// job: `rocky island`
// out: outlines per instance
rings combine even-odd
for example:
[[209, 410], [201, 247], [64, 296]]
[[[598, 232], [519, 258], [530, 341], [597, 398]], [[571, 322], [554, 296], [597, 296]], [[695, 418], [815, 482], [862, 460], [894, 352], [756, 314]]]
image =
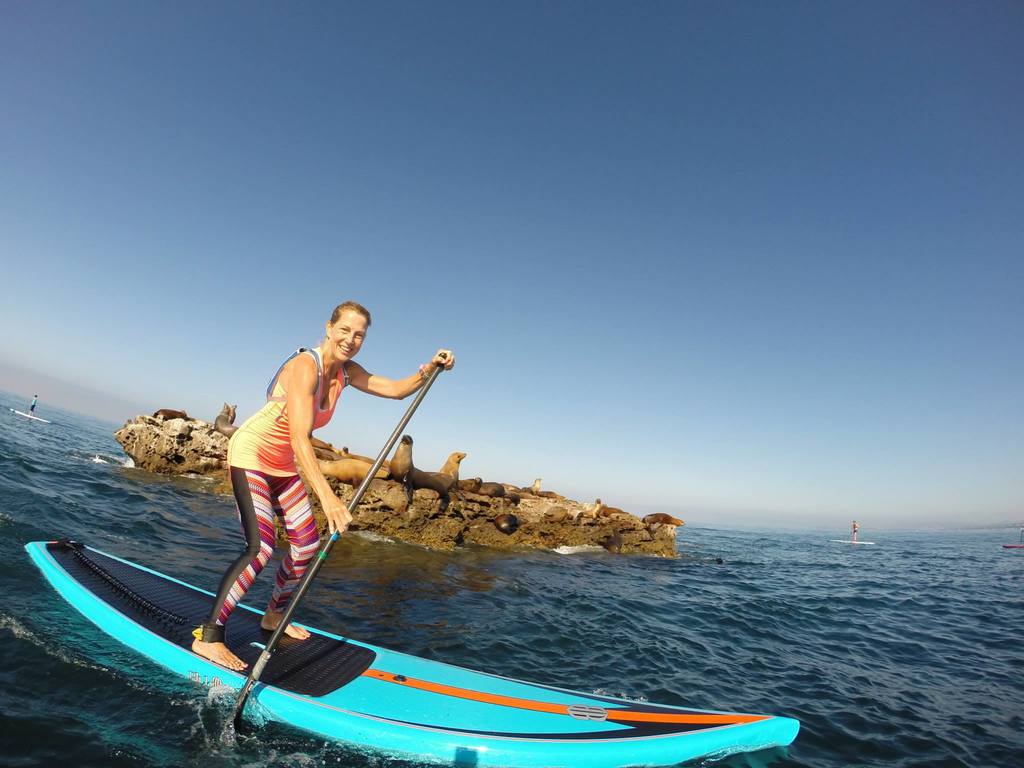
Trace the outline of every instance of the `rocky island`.
[[[453, 452], [439, 473], [419, 471], [412, 462], [413, 439], [405, 435], [390, 460], [373, 480], [353, 516], [350, 531], [361, 531], [439, 550], [474, 545], [503, 549], [540, 549], [564, 552], [604, 549], [616, 553], [639, 553], [669, 557], [676, 557], [676, 530], [684, 522], [664, 513], [641, 518], [599, 502], [585, 504], [542, 489], [538, 480], [528, 488], [510, 484], [459, 479], [460, 464], [467, 454]], [[211, 477], [218, 480], [217, 491], [230, 495], [226, 459], [233, 409], [227, 405], [214, 424], [190, 417], [179, 411], [161, 410], [152, 416], [140, 415], [126, 422], [114, 435], [138, 468], [162, 474]], [[373, 461], [314, 438], [315, 451], [331, 487], [342, 501], [349, 501]], [[320, 527], [327, 526], [314, 492], [309, 494]]]

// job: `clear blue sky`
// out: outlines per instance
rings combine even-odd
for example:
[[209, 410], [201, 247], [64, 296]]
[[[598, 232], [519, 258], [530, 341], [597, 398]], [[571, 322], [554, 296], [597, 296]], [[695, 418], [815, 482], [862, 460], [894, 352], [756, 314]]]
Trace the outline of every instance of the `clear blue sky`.
[[[407, 376], [441, 344], [457, 350], [458, 368], [439, 382], [413, 423], [418, 465], [433, 469], [452, 449], [468, 452], [463, 474], [526, 484], [541, 475], [546, 487], [638, 511], [672, 510], [692, 519], [845, 523], [855, 515], [868, 527], [1015, 519], [1024, 513], [1024, 12], [1021, 3], [301, 3], [1, 3], [0, 8], [0, 357], [3, 389], [27, 392], [26, 369], [105, 394], [103, 409], [65, 389], [40, 396], [121, 420], [138, 408], [175, 407], [211, 419], [223, 401], [238, 402], [241, 419], [258, 407], [266, 380], [291, 348], [316, 342], [332, 306], [353, 297], [371, 308], [375, 321], [359, 362], [383, 375]], [[352, 392], [322, 437], [373, 454], [405, 407]]]

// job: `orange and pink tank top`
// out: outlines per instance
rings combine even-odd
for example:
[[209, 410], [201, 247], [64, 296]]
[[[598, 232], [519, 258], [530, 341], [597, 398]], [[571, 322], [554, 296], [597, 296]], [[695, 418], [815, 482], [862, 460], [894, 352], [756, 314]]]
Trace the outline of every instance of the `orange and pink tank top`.
[[[267, 387], [267, 401], [263, 407], [243, 423], [230, 439], [228, 450], [228, 464], [233, 467], [258, 471], [273, 476], [288, 476], [298, 474], [291, 442], [285, 390], [279, 380], [281, 371], [288, 362], [299, 354], [310, 354], [317, 364], [318, 381], [314, 397], [314, 415], [313, 430], [321, 428], [329, 422], [333, 415], [338, 399], [348, 382], [348, 376], [344, 366], [337, 379], [339, 386], [335, 392], [331, 386], [332, 382], [325, 382], [322, 362], [317, 349], [300, 348], [282, 364]], [[328, 407], [321, 409], [321, 394], [326, 386], [328, 394]]]

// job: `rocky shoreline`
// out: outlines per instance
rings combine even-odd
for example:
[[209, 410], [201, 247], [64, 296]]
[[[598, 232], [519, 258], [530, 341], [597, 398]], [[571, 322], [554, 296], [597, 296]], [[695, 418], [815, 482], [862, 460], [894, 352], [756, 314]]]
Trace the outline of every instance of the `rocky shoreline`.
[[[564, 552], [594, 550], [676, 557], [676, 525], [683, 523], [661, 514], [643, 519], [599, 503], [584, 504], [538, 487], [522, 488], [508, 484], [489, 483], [482, 489], [475, 483], [463, 481], [461, 490], [453, 483], [447, 505], [436, 491], [425, 488], [414, 490], [410, 504], [405, 485], [392, 479], [373, 479], [356, 511], [350, 528], [438, 550], [475, 545], [507, 550], [534, 549]], [[138, 468], [162, 474], [206, 476], [217, 480], [216, 491], [230, 495], [226, 461], [228, 438], [208, 422], [191, 418], [140, 415], [126, 422], [114, 435]], [[347, 458], [348, 453], [316, 440], [318, 457], [326, 461]], [[328, 482], [341, 500], [347, 502], [355, 494], [353, 485], [330, 476]], [[325, 530], [325, 520], [314, 493], [310, 493], [316, 517]], [[500, 495], [486, 495], [470, 489], [497, 491], [501, 485]]]

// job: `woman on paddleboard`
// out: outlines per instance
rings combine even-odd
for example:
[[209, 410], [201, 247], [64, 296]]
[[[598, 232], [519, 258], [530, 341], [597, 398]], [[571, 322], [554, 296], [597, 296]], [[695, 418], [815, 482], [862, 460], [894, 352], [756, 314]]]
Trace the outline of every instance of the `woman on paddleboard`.
[[[266, 404], [237, 430], [230, 439], [228, 453], [229, 473], [247, 548], [225, 571], [208, 621], [195, 630], [192, 649], [198, 654], [231, 669], [240, 670], [248, 666], [224, 645], [224, 627], [229, 616], [273, 554], [275, 516], [282, 518], [291, 547], [279, 567], [274, 590], [261, 624], [268, 631], [277, 628], [292, 593], [319, 547], [319, 534], [297, 465], [313, 488], [326, 515], [331, 532], [344, 532], [352, 519], [348, 508], [333, 492], [319, 468], [310, 439], [311, 432], [329, 423], [341, 392], [349, 386], [379, 397], [402, 399], [419, 389], [433, 364], [452, 369], [456, 358], [449, 350], [439, 350], [430, 363], [408, 378], [394, 380], [370, 373], [352, 360], [361, 348], [371, 321], [370, 313], [358, 303], [349, 300], [336, 307], [326, 326], [326, 337], [317, 348], [299, 350], [281, 366], [268, 387]], [[309, 632], [291, 624], [284, 632], [292, 638], [307, 639]]]
[[858, 538], [858, 534], [860, 527], [858, 522], [855, 519], [852, 523], [851, 541], [856, 542]]

